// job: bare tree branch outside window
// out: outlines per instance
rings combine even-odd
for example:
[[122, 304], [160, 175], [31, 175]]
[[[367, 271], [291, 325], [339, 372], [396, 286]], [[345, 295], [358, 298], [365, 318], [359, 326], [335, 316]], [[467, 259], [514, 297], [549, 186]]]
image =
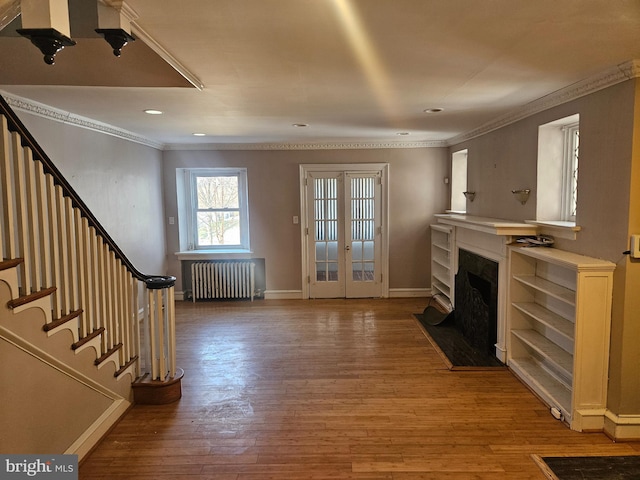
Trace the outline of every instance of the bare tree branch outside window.
[[198, 242], [200, 246], [211, 245], [240, 244], [240, 239], [239, 227], [240, 223], [240, 213], [238, 176], [199, 176], [196, 181], [197, 193], [197, 216]]

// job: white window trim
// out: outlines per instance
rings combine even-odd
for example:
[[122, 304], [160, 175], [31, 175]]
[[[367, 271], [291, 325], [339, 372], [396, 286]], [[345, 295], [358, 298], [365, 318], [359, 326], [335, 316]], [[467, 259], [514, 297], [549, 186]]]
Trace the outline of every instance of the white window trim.
[[[218, 254], [246, 254], [251, 253], [250, 242], [248, 196], [247, 168], [230, 168], [218, 167], [216, 168], [189, 168], [177, 169], [177, 193], [179, 221], [180, 252], [175, 253], [181, 258], [187, 256], [202, 258], [204, 256], [214, 256]], [[195, 178], [199, 176], [237, 176], [239, 189], [240, 233], [240, 244], [200, 247], [196, 247], [195, 189], [194, 191]]]
[[574, 186], [573, 177], [573, 173], [576, 167], [576, 160], [573, 153], [575, 148], [575, 144], [574, 140], [576, 132], [579, 132], [579, 123], [574, 123], [563, 126], [565, 139], [564, 143], [565, 149], [563, 159], [562, 210], [562, 220], [576, 223], [576, 217], [572, 210], [574, 209], [573, 198], [573, 192]]

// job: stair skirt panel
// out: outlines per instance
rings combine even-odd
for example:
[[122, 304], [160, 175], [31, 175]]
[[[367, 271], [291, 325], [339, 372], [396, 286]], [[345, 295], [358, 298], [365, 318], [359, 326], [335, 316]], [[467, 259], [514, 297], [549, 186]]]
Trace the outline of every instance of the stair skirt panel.
[[3, 383], [3, 407], [0, 411], [0, 430], [11, 434], [0, 438], [0, 451], [7, 453], [75, 453], [81, 457], [87, 454], [91, 449], [128, 409], [131, 403], [125, 398], [59, 361], [40, 349], [28, 343], [0, 325], [0, 379]]

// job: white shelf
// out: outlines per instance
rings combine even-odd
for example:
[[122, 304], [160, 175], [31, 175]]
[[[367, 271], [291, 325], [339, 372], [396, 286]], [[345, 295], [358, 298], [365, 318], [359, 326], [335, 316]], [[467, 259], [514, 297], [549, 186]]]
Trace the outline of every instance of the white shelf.
[[526, 248], [512, 245], [509, 249], [509, 270], [507, 326], [508, 335], [507, 352], [507, 363], [511, 370], [547, 404], [560, 410], [565, 420], [573, 430], [604, 429], [607, 394], [611, 304], [614, 263], [552, 248]]
[[511, 334], [520, 340], [544, 359], [549, 361], [553, 365], [566, 377], [570, 379], [573, 375], [573, 355], [567, 352], [545, 337], [533, 330], [522, 329], [524, 330], [511, 330]]
[[525, 275], [514, 275], [514, 279], [540, 292], [547, 294], [564, 302], [575, 307], [575, 294], [576, 292], [565, 287], [558, 285], [543, 278], [541, 278], [533, 274], [527, 274]]
[[446, 296], [449, 302], [453, 303], [452, 286], [454, 281], [453, 276], [453, 259], [451, 253], [453, 250], [453, 230], [452, 226], [435, 224], [431, 226], [431, 289], [433, 295], [440, 294]]
[[574, 338], [574, 324], [570, 321], [559, 315], [533, 302], [514, 302], [512, 305], [521, 312], [538, 322], [552, 329], [566, 338], [566, 340], [573, 342]]
[[433, 242], [432, 245], [446, 252], [450, 253], [451, 250], [449, 246], [439, 243]]
[[530, 358], [515, 358], [511, 359], [509, 366], [517, 375], [527, 382], [538, 395], [551, 407], [555, 407], [562, 411], [566, 421], [570, 422], [571, 418], [571, 389], [548, 373], [542, 366]]

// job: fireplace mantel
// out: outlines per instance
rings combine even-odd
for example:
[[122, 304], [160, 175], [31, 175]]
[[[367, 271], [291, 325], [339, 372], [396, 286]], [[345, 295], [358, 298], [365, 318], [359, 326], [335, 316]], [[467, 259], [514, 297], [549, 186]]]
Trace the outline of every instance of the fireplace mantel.
[[538, 232], [538, 226], [533, 224], [508, 220], [458, 214], [437, 214], [436, 216], [438, 223], [440, 223], [482, 232], [500, 236], [523, 236], [536, 235]]
[[[458, 251], [462, 249], [476, 254], [498, 263], [498, 288], [496, 357], [502, 362], [506, 362], [506, 315], [508, 255], [507, 246], [520, 236], [532, 236], [538, 234], [538, 226], [533, 224], [509, 220], [449, 213], [436, 215], [437, 223], [453, 227], [451, 234], [452, 241], [449, 267], [454, 276], [458, 269]], [[451, 294], [456, 289], [454, 280], [449, 298], [455, 309], [455, 295]]]

